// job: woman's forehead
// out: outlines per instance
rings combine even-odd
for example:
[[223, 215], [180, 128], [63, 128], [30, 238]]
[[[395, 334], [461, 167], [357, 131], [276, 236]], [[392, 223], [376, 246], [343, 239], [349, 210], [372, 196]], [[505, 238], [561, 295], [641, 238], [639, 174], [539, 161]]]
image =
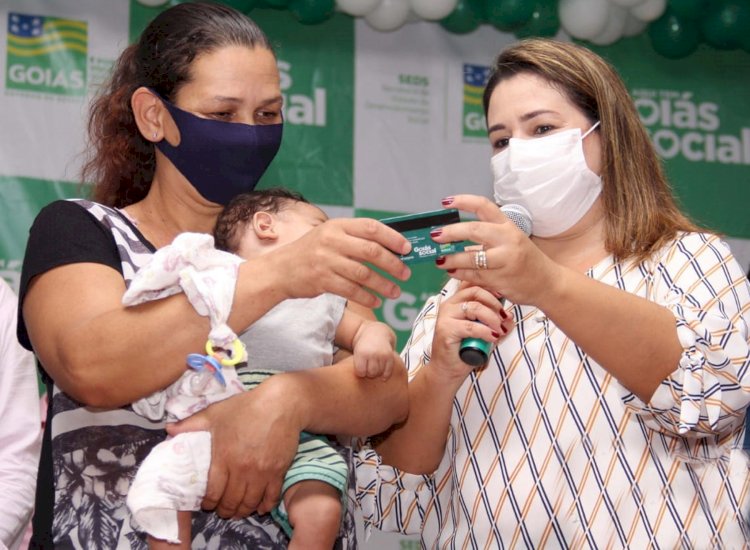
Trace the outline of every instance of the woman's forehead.
[[190, 69], [191, 81], [185, 85], [208, 94], [232, 97], [237, 96], [242, 97], [248, 90], [266, 87], [279, 88], [280, 79], [275, 57], [271, 51], [262, 47], [250, 47], [235, 45], [220, 48], [197, 57], [191, 64]]

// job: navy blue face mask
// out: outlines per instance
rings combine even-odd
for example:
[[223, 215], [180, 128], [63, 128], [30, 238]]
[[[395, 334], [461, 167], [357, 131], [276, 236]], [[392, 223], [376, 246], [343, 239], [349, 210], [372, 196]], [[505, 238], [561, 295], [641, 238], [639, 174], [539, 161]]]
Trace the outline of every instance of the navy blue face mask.
[[236, 195], [253, 190], [275, 156], [281, 144], [283, 124], [253, 125], [226, 122], [202, 118], [180, 109], [166, 100], [161, 98], [171, 115], [180, 133], [180, 143], [176, 148], [163, 139], [155, 145], [188, 180], [205, 199], [225, 206]]

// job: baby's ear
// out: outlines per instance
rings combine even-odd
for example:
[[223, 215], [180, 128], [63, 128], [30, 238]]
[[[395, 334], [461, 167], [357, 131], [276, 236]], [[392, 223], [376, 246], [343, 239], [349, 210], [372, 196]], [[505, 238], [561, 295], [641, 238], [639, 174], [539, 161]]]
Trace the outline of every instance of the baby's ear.
[[275, 226], [275, 217], [270, 212], [260, 211], [253, 214], [252, 225], [257, 237], [261, 240], [276, 240], [278, 237]]

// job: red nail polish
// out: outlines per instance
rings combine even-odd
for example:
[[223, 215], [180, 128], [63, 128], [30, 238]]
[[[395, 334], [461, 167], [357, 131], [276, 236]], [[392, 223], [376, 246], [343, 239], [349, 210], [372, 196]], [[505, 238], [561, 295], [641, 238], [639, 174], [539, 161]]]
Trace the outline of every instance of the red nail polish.
[[452, 274], [456, 272], [456, 269], [450, 269], [446, 270], [447, 273]]
[[444, 264], [446, 260], [446, 257], [444, 256], [439, 256], [435, 261], [436, 265], [440, 265], [439, 266]]
[[454, 197], [450, 196], [452, 197], [447, 197], [442, 199], [440, 203], [444, 206], [448, 206], [452, 204], [454, 200]]
[[430, 235], [433, 239], [440, 236], [442, 233], [442, 228], [435, 228], [430, 231]]
[[499, 333], [495, 331], [491, 331], [492, 336], [495, 338], [499, 338], [500, 336], [500, 334]]
[[507, 320], [509, 317], [507, 313], [503, 310], [500, 310], [499, 313], [502, 318]]

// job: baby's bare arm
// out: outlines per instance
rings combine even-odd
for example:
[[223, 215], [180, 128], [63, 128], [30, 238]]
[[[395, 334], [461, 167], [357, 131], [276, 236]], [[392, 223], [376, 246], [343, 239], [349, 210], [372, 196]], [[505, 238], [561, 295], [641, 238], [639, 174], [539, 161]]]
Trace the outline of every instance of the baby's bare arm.
[[396, 355], [395, 348], [396, 339], [394, 331], [387, 324], [371, 319], [367, 319], [347, 306], [337, 329], [335, 342], [339, 347], [349, 350], [354, 354], [355, 372], [360, 377], [388, 379], [391, 375]]

